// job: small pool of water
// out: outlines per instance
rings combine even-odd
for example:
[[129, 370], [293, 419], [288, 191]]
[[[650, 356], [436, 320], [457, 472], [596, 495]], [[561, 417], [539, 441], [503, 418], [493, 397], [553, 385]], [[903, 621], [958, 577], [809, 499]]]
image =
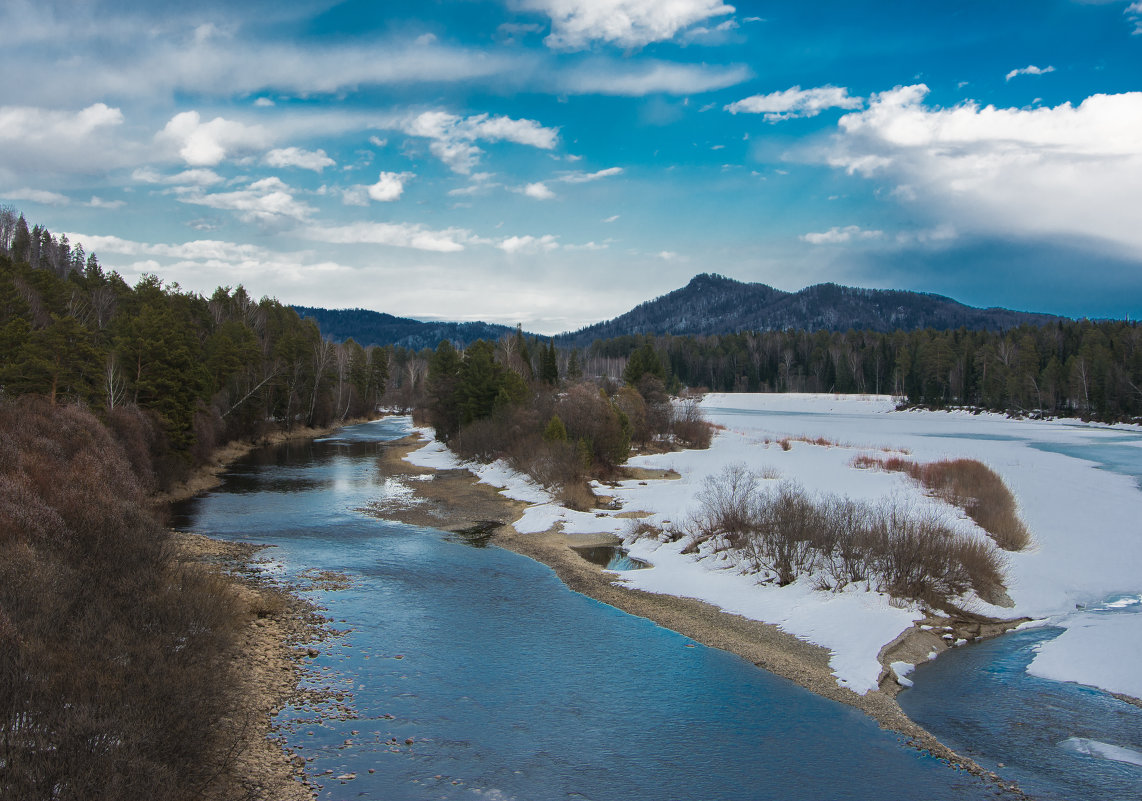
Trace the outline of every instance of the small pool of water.
[[601, 566], [608, 570], [621, 571], [644, 569], [652, 566], [648, 562], [629, 556], [627, 550], [618, 546], [576, 546], [572, 548], [581, 556], [588, 561]]

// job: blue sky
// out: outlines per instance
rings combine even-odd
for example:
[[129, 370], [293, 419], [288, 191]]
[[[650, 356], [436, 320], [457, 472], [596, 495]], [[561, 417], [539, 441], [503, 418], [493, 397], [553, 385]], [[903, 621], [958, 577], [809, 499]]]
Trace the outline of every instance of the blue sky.
[[793, 291], [818, 282], [939, 292], [968, 303], [1095, 317], [1142, 316], [1142, 2], [722, 2], [718, 0], [425, 0], [421, 2], [200, 2], [8, 2], [0, 12], [6, 42], [5, 77], [0, 93], [0, 200], [85, 246], [131, 281], [147, 271], [196, 291], [237, 284], [292, 304], [369, 308], [424, 319], [482, 319], [554, 334], [613, 316], [709, 271]]

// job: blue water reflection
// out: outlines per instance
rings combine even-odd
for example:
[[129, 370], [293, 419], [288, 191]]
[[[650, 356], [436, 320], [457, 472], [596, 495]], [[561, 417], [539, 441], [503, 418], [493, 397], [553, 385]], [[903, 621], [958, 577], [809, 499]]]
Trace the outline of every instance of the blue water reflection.
[[980, 781], [909, 748], [855, 709], [822, 699], [722, 651], [701, 647], [680, 635], [568, 590], [547, 567], [499, 548], [472, 548], [437, 531], [387, 522], [356, 511], [388, 491], [377, 458], [378, 441], [403, 435], [407, 422], [390, 420], [349, 429], [336, 439], [262, 451], [234, 468], [219, 489], [179, 507], [176, 523], [187, 530], [278, 545], [268, 553], [291, 576], [312, 568], [343, 571], [355, 579], [351, 588], [323, 593], [319, 600], [348, 633], [312, 662], [351, 697], [358, 719], [317, 723], [296, 709], [280, 716], [290, 743], [312, 759], [307, 769], [323, 783], [321, 798], [446, 799], [702, 799], [980, 799], [996, 794]]

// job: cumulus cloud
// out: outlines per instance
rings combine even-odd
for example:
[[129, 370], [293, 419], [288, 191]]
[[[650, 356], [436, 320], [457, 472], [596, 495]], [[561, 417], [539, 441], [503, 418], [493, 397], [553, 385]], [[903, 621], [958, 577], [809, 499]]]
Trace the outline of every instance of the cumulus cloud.
[[733, 114], [743, 113], [764, 114], [765, 121], [774, 122], [796, 118], [813, 117], [830, 108], [855, 109], [863, 106], [863, 98], [849, 96], [847, 88], [842, 87], [826, 86], [802, 90], [800, 86], [795, 86], [789, 89], [764, 95], [756, 95], [748, 97], [725, 106], [725, 110]]
[[828, 161], [836, 167], [905, 188], [897, 197], [957, 229], [1006, 235], [1083, 237], [1136, 253], [1142, 245], [1142, 228], [1136, 222], [1142, 200], [1142, 92], [1090, 96], [1080, 104], [1026, 109], [985, 107], [969, 102], [949, 108], [926, 107], [927, 85], [898, 87], [871, 97], [867, 110], [843, 116]]
[[334, 166], [336, 162], [326, 154], [324, 150], [309, 151], [295, 147], [269, 150], [263, 160], [270, 167], [296, 167], [321, 173], [325, 167]]
[[406, 172], [397, 173], [381, 171], [377, 183], [370, 185], [356, 185], [343, 191], [343, 200], [346, 205], [367, 206], [370, 199], [379, 202], [390, 202], [398, 200], [403, 193], [405, 183], [415, 177], [414, 173]]
[[1005, 75], [1005, 80], [1009, 81], [1018, 76], [1025, 75], [1031, 75], [1036, 76], [1050, 73], [1055, 71], [1055, 67], [1049, 66], [1043, 68], [1033, 65], [1012, 70]]
[[280, 224], [291, 221], [305, 221], [317, 210], [294, 197], [292, 189], [278, 178], [270, 177], [250, 183], [245, 189], [218, 193], [204, 193], [201, 188], [188, 188], [178, 193], [177, 197], [181, 202], [236, 212], [242, 221], [266, 224]]
[[649, 0], [515, 0], [514, 4], [518, 9], [543, 13], [551, 18], [551, 33], [543, 40], [550, 48], [570, 51], [586, 49], [597, 41], [615, 44], [627, 48], [639, 48], [653, 42], [669, 40], [679, 32], [705, 20], [734, 13], [734, 8], [717, 0], [672, 0], [666, 3]]
[[92, 173], [121, 166], [131, 158], [129, 149], [115, 137], [125, 120], [121, 110], [99, 102], [78, 110], [51, 109], [32, 106], [0, 106], [0, 174], [12, 182], [29, 180], [42, 181], [46, 173]]
[[464, 251], [466, 245], [477, 241], [469, 230], [452, 228], [441, 230], [432, 230], [420, 224], [403, 223], [360, 222], [343, 226], [321, 227], [315, 226], [301, 230], [301, 235], [310, 240], [339, 244], [376, 244], [442, 253]]
[[877, 239], [883, 237], [883, 232], [879, 230], [867, 230], [855, 225], [850, 225], [843, 227], [832, 227], [828, 231], [817, 233], [807, 233], [798, 237], [803, 241], [814, 245], [833, 244], [845, 244], [853, 241]]
[[468, 175], [478, 162], [483, 152], [475, 143], [479, 141], [492, 142], [505, 141], [550, 150], [558, 143], [558, 128], [546, 128], [536, 121], [484, 114], [464, 117], [442, 111], [428, 111], [403, 121], [400, 127], [408, 136], [430, 139], [429, 151], [457, 173]]
[[550, 252], [559, 248], [556, 236], [548, 234], [537, 237], [530, 235], [508, 237], [499, 242], [496, 246], [510, 255], [525, 254], [537, 254]]
[[193, 110], [176, 114], [156, 136], [156, 141], [178, 149], [178, 155], [191, 167], [207, 167], [216, 166], [233, 153], [244, 153], [267, 148], [272, 140], [270, 133], [260, 125], [249, 125], [219, 117], [204, 123], [198, 112]]
[[534, 199], [541, 200], [545, 200], [552, 199], [556, 196], [554, 192], [542, 182], [528, 183], [519, 190], [523, 194]]

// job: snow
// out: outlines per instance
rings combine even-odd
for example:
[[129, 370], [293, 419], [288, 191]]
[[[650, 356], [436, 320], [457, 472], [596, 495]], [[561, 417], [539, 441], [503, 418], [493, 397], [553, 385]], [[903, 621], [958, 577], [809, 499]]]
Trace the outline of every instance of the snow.
[[[633, 457], [630, 465], [676, 471], [682, 478], [628, 482], [596, 490], [620, 500], [623, 512], [644, 511], [650, 525], [685, 530], [707, 478], [738, 462], [767, 476], [763, 485], [791, 479], [813, 493], [828, 493], [873, 502], [887, 500], [934, 512], [965, 536], [987, 536], [957, 509], [928, 496], [903, 474], [853, 468], [853, 456], [906, 452], [916, 462], [961, 457], [979, 459], [1000, 474], [1014, 493], [1034, 541], [1028, 550], [1007, 555], [1010, 608], [994, 607], [974, 598], [965, 599], [977, 611], [999, 617], [1030, 617], [1067, 630], [1042, 646], [1030, 669], [1040, 675], [1142, 697], [1142, 675], [1135, 667], [1142, 647], [1142, 523], [1142, 495], [1136, 478], [1101, 468], [1096, 462], [1100, 444], [1142, 446], [1142, 433], [1137, 426], [1099, 426], [1067, 421], [1013, 420], [1002, 415], [965, 412], [896, 411], [892, 397], [784, 394], [711, 394], [701, 405], [709, 421], [722, 426], [710, 449]], [[922, 616], [918, 607], [901, 607], [860, 584], [835, 593], [815, 590], [811, 578], [783, 587], [764, 584], [715, 553], [681, 554], [682, 542], [666, 543], [650, 538], [627, 543], [630, 555], [654, 567], [617, 574], [616, 580], [646, 591], [697, 598], [727, 611], [780, 626], [785, 631], [831, 650], [830, 665], [839, 683], [861, 693], [876, 687], [880, 673], [879, 651]], [[633, 523], [610, 512], [578, 513], [557, 506], [549, 495], [505, 467], [470, 466], [481, 478], [535, 503], [515, 526], [522, 532], [541, 532], [558, 525], [567, 533], [626, 532]], [[419, 465], [460, 466], [437, 442], [408, 457]], [[830, 446], [792, 439], [786, 451], [777, 442], [785, 437], [826, 438]]]
[[1059, 747], [1072, 752], [1098, 758], [1116, 761], [1136, 766], [1142, 766], [1142, 753], [1132, 749], [1114, 745], [1087, 738], [1072, 737], [1059, 743]]
[[914, 682], [907, 677], [915, 668], [914, 664], [902, 661], [893, 661], [889, 666], [895, 675], [898, 683], [904, 687], [912, 687]]
[[1109, 689], [1142, 699], [1142, 673], [1137, 667], [1140, 654], [1139, 646], [1142, 642], [1142, 614], [1128, 612], [1115, 614], [1097, 613], [1075, 615], [1067, 619], [1065, 631], [1056, 638], [1039, 644], [1036, 649], [1037, 653], [1027, 669], [1029, 673], [1047, 679], [1076, 682]]

